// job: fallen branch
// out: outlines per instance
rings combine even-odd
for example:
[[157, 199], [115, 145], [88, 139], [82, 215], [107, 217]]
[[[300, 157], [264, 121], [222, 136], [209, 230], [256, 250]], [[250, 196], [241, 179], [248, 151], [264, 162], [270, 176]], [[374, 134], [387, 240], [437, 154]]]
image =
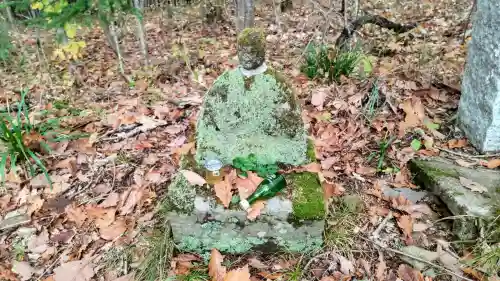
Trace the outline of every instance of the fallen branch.
[[484, 158], [499, 157], [500, 155], [500, 153], [492, 154], [473, 155], [465, 154], [460, 152], [456, 152], [445, 148], [437, 147], [437, 149], [451, 154], [456, 155], [461, 157], [470, 159], [475, 160], [479, 158]]
[[337, 39], [335, 46], [342, 48], [346, 45], [345, 44], [359, 28], [366, 24], [374, 24], [379, 26], [385, 28], [389, 29], [397, 33], [403, 33], [408, 31], [416, 27], [417, 25], [416, 23], [404, 24], [399, 24], [391, 21], [381, 16], [377, 15], [373, 15], [367, 14], [353, 21], [346, 26], [344, 28], [342, 32]]
[[473, 280], [456, 273], [442, 266], [436, 264], [429, 261], [413, 255], [388, 247], [386, 247], [377, 242], [370, 239], [367, 239], [362, 237], [362, 239], [366, 240], [372, 243], [376, 246], [383, 250], [408, 257], [415, 260], [426, 264], [448, 273], [463, 280], [469, 281], [473, 281]]
[[373, 239], [376, 238], [378, 238], [381, 231], [385, 226], [389, 220], [393, 218], [393, 213], [394, 212], [390, 211], [389, 212], [387, 215], [379, 225], [375, 231], [374, 231], [370, 237]]
[[99, 141], [121, 140], [126, 139], [132, 137], [141, 133], [145, 133], [149, 131], [158, 127], [167, 125], [169, 124], [167, 121], [155, 119], [147, 119], [150, 120], [146, 122], [142, 122], [142, 125], [136, 127], [126, 132], [122, 132], [118, 133], [116, 137], [110, 137], [100, 138]]

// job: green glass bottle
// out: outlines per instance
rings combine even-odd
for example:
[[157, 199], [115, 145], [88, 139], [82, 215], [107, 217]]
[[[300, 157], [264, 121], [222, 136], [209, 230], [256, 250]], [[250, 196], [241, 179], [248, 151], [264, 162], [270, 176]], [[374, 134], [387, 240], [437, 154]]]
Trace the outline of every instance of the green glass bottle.
[[240, 202], [240, 206], [245, 210], [246, 210], [256, 201], [260, 199], [268, 199], [273, 197], [279, 192], [283, 190], [286, 186], [286, 182], [284, 176], [280, 174], [274, 174], [269, 176], [261, 182], [254, 193], [249, 196], [246, 200], [242, 199]]

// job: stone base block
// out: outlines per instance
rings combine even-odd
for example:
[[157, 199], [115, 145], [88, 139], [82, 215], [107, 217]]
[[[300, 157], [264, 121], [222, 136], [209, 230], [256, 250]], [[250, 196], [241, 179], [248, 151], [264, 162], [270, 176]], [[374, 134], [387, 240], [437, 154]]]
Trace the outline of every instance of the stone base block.
[[[222, 252], [237, 254], [253, 251], [274, 252], [278, 251], [295, 252], [307, 252], [321, 248], [323, 243], [324, 218], [325, 212], [321, 187], [316, 174], [306, 173], [287, 176], [287, 192], [268, 200], [266, 206], [256, 220], [252, 221], [247, 218], [247, 213], [236, 206], [230, 206], [229, 210], [222, 206], [211, 193], [210, 187], [198, 187], [190, 186], [182, 175], [178, 175], [169, 187], [167, 205], [168, 211], [167, 216], [171, 225], [174, 241], [179, 250], [204, 254], [215, 248]], [[309, 187], [305, 185], [313, 182]], [[306, 180], [312, 181], [306, 184]]]

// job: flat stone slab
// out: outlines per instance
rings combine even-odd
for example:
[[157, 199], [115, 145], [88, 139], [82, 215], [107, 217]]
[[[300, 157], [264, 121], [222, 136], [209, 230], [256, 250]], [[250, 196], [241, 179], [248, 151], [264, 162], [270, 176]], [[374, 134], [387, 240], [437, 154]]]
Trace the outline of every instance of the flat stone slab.
[[[414, 176], [415, 181], [420, 185], [428, 189], [440, 198], [447, 206], [451, 213], [455, 216], [468, 216], [454, 219], [454, 231], [457, 236], [470, 239], [474, 237], [477, 230], [474, 221], [474, 217], [487, 217], [493, 215], [494, 199], [498, 195], [500, 184], [500, 172], [496, 171], [479, 168], [473, 169], [459, 166], [448, 160], [437, 157], [426, 160], [417, 159], [410, 162], [410, 168]], [[479, 184], [488, 190], [482, 193], [473, 191], [462, 184], [460, 180], [461, 177]]]
[[[190, 185], [181, 174], [177, 174], [174, 180], [170, 185], [167, 196], [167, 204], [168, 208], [167, 217], [171, 226], [174, 241], [179, 250], [184, 251], [205, 254], [215, 248], [224, 253], [240, 254], [252, 251], [272, 252], [281, 251], [304, 253], [321, 248], [323, 243], [324, 218], [325, 212], [322, 194], [322, 190], [317, 192], [308, 191], [319, 199], [306, 207], [301, 192], [306, 191], [297, 185], [300, 181], [288, 177], [288, 191], [268, 200], [266, 206], [256, 220], [252, 221], [247, 218], [247, 212], [242, 210], [237, 206], [231, 206], [228, 210], [221, 205], [210, 192], [211, 187], [195, 187]], [[287, 194], [294, 194], [290, 198]], [[305, 207], [306, 211], [301, 209]]]

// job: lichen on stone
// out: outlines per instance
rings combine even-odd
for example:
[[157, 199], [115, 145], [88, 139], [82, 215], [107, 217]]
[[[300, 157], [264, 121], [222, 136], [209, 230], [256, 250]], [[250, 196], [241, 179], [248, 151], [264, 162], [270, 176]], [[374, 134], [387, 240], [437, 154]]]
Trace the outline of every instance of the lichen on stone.
[[250, 70], [255, 69], [263, 64], [265, 60], [265, 37], [264, 33], [262, 29], [252, 28], [245, 28], [239, 35], [237, 40], [238, 48], [238, 56], [240, 64], [243, 68]]
[[224, 164], [230, 164], [235, 157], [245, 157], [251, 154], [255, 154], [263, 164], [270, 164], [281, 163], [297, 165], [307, 162], [307, 139], [299, 107], [293, 92], [287, 85], [277, 80], [275, 75], [268, 72], [256, 75], [249, 79], [244, 77], [239, 69], [235, 69], [226, 72], [217, 79], [213, 86], [205, 95], [197, 126], [197, 148], [196, 161], [200, 164], [208, 152], [217, 154]]
[[190, 184], [187, 180], [182, 173], [177, 173], [172, 181], [168, 187], [168, 190], [163, 204], [163, 208], [167, 211], [173, 211], [183, 213], [191, 213], [194, 209], [194, 202], [196, 194], [196, 187]]
[[304, 172], [300, 173], [295, 173], [287, 175], [286, 179], [292, 190], [293, 212], [294, 219], [299, 220], [308, 220], [323, 219], [326, 213], [322, 187], [319, 181], [319, 178], [317, 174], [309, 172]]

